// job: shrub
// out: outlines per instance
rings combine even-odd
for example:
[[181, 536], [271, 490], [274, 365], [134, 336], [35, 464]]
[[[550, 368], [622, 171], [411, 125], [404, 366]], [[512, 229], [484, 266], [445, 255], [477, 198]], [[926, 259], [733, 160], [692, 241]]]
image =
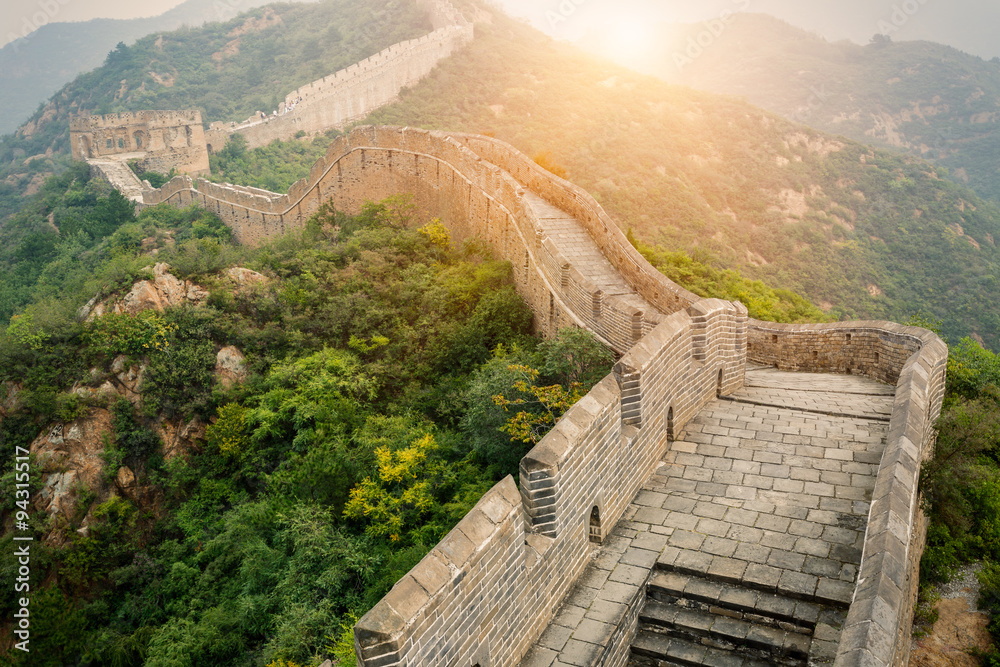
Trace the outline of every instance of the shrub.
[[123, 398], [116, 401], [111, 407], [112, 421], [116, 442], [122, 451], [122, 458], [127, 465], [134, 470], [138, 470], [161, 445], [160, 440], [156, 433], [139, 423], [135, 415], [135, 409], [130, 402]]
[[119, 314], [109, 313], [95, 319], [92, 323], [86, 335], [86, 340], [93, 350], [107, 358], [113, 358], [119, 355], [125, 355], [132, 358], [140, 358], [165, 349], [169, 346], [170, 333], [176, 328], [166, 321], [162, 314], [148, 309], [136, 315], [124, 313]]

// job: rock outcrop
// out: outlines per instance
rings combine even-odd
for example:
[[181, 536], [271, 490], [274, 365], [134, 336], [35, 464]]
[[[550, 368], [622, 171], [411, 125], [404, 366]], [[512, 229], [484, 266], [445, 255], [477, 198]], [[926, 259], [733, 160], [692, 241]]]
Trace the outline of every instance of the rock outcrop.
[[209, 292], [192, 281], [182, 281], [169, 272], [170, 266], [163, 262], [153, 265], [153, 280], [142, 280], [135, 283], [130, 291], [121, 297], [100, 301], [93, 299], [79, 313], [80, 318], [89, 321], [108, 313], [126, 313], [134, 315], [147, 310], [154, 310], [161, 312], [168, 308], [184, 305], [202, 305], [208, 298]]
[[245, 357], [241, 351], [234, 346], [228, 346], [223, 348], [218, 352], [215, 369], [215, 374], [219, 381], [224, 387], [229, 388], [235, 384], [245, 381], [247, 376]]
[[249, 288], [258, 285], [266, 284], [268, 281], [267, 277], [260, 273], [243, 267], [234, 267], [227, 270], [226, 274], [236, 285], [239, 289]]
[[43, 488], [36, 497], [43, 510], [52, 515], [58, 515], [68, 520], [72, 518], [75, 512], [80, 489], [99, 490], [103, 485], [104, 462], [101, 456], [106, 438], [110, 438], [113, 433], [110, 413], [103, 409], [94, 409], [87, 416], [68, 423], [58, 423], [52, 426], [33, 441], [30, 448], [42, 473]]

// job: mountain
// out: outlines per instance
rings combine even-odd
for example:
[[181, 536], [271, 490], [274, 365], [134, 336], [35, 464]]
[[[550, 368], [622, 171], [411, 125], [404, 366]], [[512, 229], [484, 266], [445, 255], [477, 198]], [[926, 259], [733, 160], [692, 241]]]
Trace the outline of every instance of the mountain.
[[[640, 69], [669, 81], [717, 93], [735, 95], [798, 122], [865, 143], [903, 150], [947, 168], [953, 180], [971, 187], [982, 196], [1000, 201], [1000, 169], [996, 157], [1000, 152], [1000, 59], [986, 60], [931, 42], [896, 42], [884, 35], [865, 47], [847, 41], [835, 43], [762, 14], [736, 14], [719, 27], [702, 24], [663, 27], [658, 52], [645, 60]], [[714, 29], [719, 34], [708, 41], [703, 34]]]
[[[425, 80], [402, 93], [400, 101], [371, 115], [366, 122], [494, 134], [531, 155], [547, 153], [550, 162], [567, 170], [568, 178], [594, 194], [614, 218], [641, 241], [691, 253], [702, 265], [737, 269], [749, 277], [803, 294], [838, 318], [872, 318], [905, 321], [917, 314], [942, 320], [944, 333], [954, 341], [971, 334], [1000, 349], [1000, 313], [981, 306], [992, 301], [1000, 284], [1000, 208], [944, 177], [946, 172], [919, 158], [873, 148], [792, 122], [740, 100], [672, 85], [590, 56], [473, 1], [458, 2], [470, 16], [491, 17], [479, 23], [475, 41], [459, 55], [446, 60]], [[250, 109], [311, 79], [324, 64], [314, 60], [333, 12], [344, 3], [259, 9], [237, 22], [163, 35], [147, 38], [111, 56], [106, 65], [68, 85], [15, 136], [0, 142], [0, 165], [65, 148], [67, 118], [74, 112], [192, 105], [202, 108], [207, 120], [245, 117]], [[357, 30], [366, 21], [396, 28], [392, 41], [427, 30], [415, 7], [388, 2], [382, 8], [356, 0], [340, 30]], [[229, 33], [249, 21], [259, 21], [276, 11], [285, 26], [265, 28], [220, 69], [210, 57], [234, 39]], [[344, 33], [343, 50], [320, 49], [332, 64], [357, 42]], [[150, 71], [172, 73], [172, 87], [149, 78]], [[263, 70], [273, 61], [281, 71]]]
[[567, 170], [567, 178], [593, 193], [622, 227], [632, 229], [638, 239], [689, 252], [719, 267], [736, 268], [751, 277], [801, 293], [839, 317], [906, 320], [918, 313], [943, 320], [944, 333], [953, 340], [976, 334], [994, 348], [1000, 346], [1000, 312], [981, 306], [993, 302], [1000, 274], [1000, 208], [943, 177], [944, 172], [917, 158], [873, 148], [799, 125], [736, 99], [667, 84], [581, 53], [578, 49], [554, 41], [519, 23], [496, 15], [491, 25], [480, 25], [477, 39], [460, 57], [448, 60], [426, 80], [403, 94], [400, 103], [374, 113], [368, 122], [490, 133], [532, 155], [542, 153]]
[[[175, 30], [183, 26], [195, 27], [210, 22], [228, 21], [241, 12], [266, 4], [270, 0], [244, 0], [238, 3], [215, 2], [207, 3], [197, 0], [189, 0], [159, 16], [127, 20], [99, 19], [76, 23], [49, 23], [30, 35], [5, 45], [0, 51], [0, 90], [5, 91], [0, 100], [0, 135], [12, 132], [55, 92], [78, 75], [101, 65], [107, 55], [120, 41], [129, 44], [151, 33]], [[317, 0], [298, 0], [302, 2], [313, 2]]]
[[73, 79], [36, 111], [15, 133], [0, 138], [0, 221], [17, 211], [26, 196], [37, 192], [47, 176], [68, 168], [68, 126], [71, 115], [147, 109], [200, 109], [206, 123], [218, 120], [243, 120], [259, 109], [274, 109], [286, 94], [302, 85], [360, 61], [397, 42], [426, 34], [432, 30], [426, 13], [411, 2], [402, 3], [395, 0], [328, 0], [316, 4], [279, 4], [252, 10], [226, 22], [149, 35], [128, 46], [123, 44], [106, 56], [103, 66]]

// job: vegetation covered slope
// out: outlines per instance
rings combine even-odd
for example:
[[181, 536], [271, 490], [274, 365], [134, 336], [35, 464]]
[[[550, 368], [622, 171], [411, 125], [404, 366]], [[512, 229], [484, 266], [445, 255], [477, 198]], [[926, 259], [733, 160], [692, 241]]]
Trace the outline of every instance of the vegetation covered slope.
[[[15, 274], [28, 262], [47, 283], [0, 334], [0, 461], [4, 462], [0, 572], [11, 578], [16, 570], [14, 516], [22, 510], [34, 538], [30, 581], [32, 643], [27, 656], [0, 639], [2, 659], [24, 665], [318, 665], [325, 658], [353, 655], [350, 627], [464, 515], [493, 483], [513, 471], [536, 436], [611, 368], [612, 354], [579, 329], [543, 343], [530, 335], [531, 312], [512, 287], [510, 264], [487, 259], [479, 243], [454, 247], [441, 223], [412, 220], [405, 199], [369, 205], [353, 219], [325, 209], [301, 232], [254, 250], [234, 246], [222, 222], [202, 210], [161, 206], [136, 214], [84, 172], [53, 179], [38, 197], [39, 218], [60, 211], [56, 254], [7, 261]], [[173, 275], [208, 289], [203, 302], [100, 315], [82, 322], [77, 308], [94, 296], [111, 305], [149, 279], [153, 263], [167, 263]], [[15, 505], [15, 447], [31, 448], [30, 502]], [[226, 383], [217, 368], [220, 351], [235, 349], [246, 355], [242, 377]], [[559, 394], [562, 408], [513, 388], [520, 379], [546, 386], [545, 399]], [[14, 599], [0, 600], [0, 637], [9, 638]], [[517, 440], [506, 426], [516, 411], [530, 432]], [[527, 401], [507, 413], [493, 398]], [[251, 278], [235, 283], [228, 270], [237, 266]], [[78, 482], [60, 491], [58, 480], [71, 472]], [[120, 387], [137, 373], [143, 379], [128, 392]], [[50, 433], [67, 433], [54, 444]]]
[[886, 36], [876, 36], [867, 47], [848, 42], [832, 43], [763, 14], [739, 14], [730, 19], [707, 47], [690, 47], [690, 41], [708, 28], [701, 24], [671, 28], [658, 40], [660, 50], [643, 61], [642, 70], [672, 82], [718, 93], [743, 96], [752, 103], [807, 125], [866, 143], [905, 150], [947, 168], [952, 179], [971, 188], [984, 197], [1000, 202], [1000, 177], [996, 157], [1000, 151], [1000, 59], [985, 61], [952, 48], [929, 42], [894, 42]]
[[633, 229], [637, 238], [673, 249], [700, 250], [722, 268], [738, 268], [746, 275], [802, 293], [840, 317], [904, 320], [919, 310], [944, 321], [944, 332], [953, 340], [978, 334], [992, 347], [1000, 347], [1000, 315], [980, 305], [994, 298], [1000, 266], [996, 240], [1000, 235], [1000, 209], [943, 177], [926, 162], [834, 138], [784, 120], [745, 103], [657, 82], [557, 43], [516, 22], [495, 15], [492, 25], [479, 25], [477, 40], [459, 57], [443, 63], [428, 79], [404, 93], [400, 103], [373, 113], [367, 122], [491, 133], [532, 155], [545, 151], [568, 171], [568, 178], [593, 193], [622, 227]]
[[[192, 27], [211, 21], [231, 20], [239, 10], [245, 11], [259, 5], [266, 4], [266, 0], [241, 0], [237, 2], [221, 2], [205, 3], [200, 0], [188, 0], [160, 16], [127, 20], [101, 19], [69, 23], [48, 23], [29, 35], [5, 45], [0, 51], [0, 89], [5, 93], [0, 99], [0, 134], [12, 133], [55, 92], [78, 75], [102, 64], [108, 52], [121, 42], [128, 44], [151, 33], [174, 30], [184, 25]], [[59, 5], [45, 4], [45, 13], [50, 21], [60, 21]], [[17, 34], [22, 33], [25, 29], [24, 24], [7, 26]], [[37, 13], [24, 19], [31, 26]]]

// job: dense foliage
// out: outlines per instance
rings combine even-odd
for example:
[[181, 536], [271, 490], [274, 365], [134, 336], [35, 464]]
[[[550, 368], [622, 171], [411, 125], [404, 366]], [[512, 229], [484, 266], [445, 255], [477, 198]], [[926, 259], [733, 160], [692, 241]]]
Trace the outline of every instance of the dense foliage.
[[70, 170], [47, 180], [38, 193], [28, 199], [24, 208], [0, 227], [0, 321], [5, 321], [31, 303], [52, 302], [51, 308], [59, 308], [58, 303], [76, 303], [83, 294], [93, 295], [115, 289], [133, 280], [141, 271], [132, 265], [125, 251], [138, 249], [145, 238], [154, 241], [156, 236], [179, 243], [195, 238], [229, 240], [229, 230], [214, 217], [192, 212], [165, 211], [154, 218], [136, 218], [133, 204], [101, 179], [91, 179], [87, 165], [75, 164]]
[[[961, 565], [976, 561], [982, 562], [980, 606], [991, 614], [990, 630], [996, 642], [1000, 642], [1000, 524], [997, 519], [1000, 514], [1000, 357], [969, 339], [963, 339], [959, 344], [950, 348], [945, 402], [937, 425], [938, 433], [933, 458], [923, 464], [920, 481], [923, 505], [930, 521], [926, 547], [920, 564], [922, 609], [916, 620], [925, 624], [936, 620], [936, 614], [928, 611], [934, 600], [932, 585], [946, 581]], [[988, 664], [1000, 664], [1000, 652], [986, 656]]]
[[265, 146], [248, 150], [245, 138], [238, 134], [232, 135], [223, 149], [210, 156], [213, 181], [234, 183], [246, 186], [256, 187], [278, 193], [286, 193], [295, 181], [307, 177], [311, 168], [325, 153], [332, 140], [339, 134], [335, 129], [308, 141], [299, 140], [275, 141]]
[[[307, 665], [353, 653], [350, 627], [459, 520], [496, 481], [514, 471], [530, 444], [504, 430], [512, 417], [493, 397], [517, 395], [511, 369], [531, 368], [536, 387], [578, 396], [608, 372], [613, 356], [586, 333], [572, 330], [544, 343], [531, 336], [531, 312], [512, 287], [510, 264], [490, 260], [478, 241], [456, 246], [437, 220], [419, 226], [405, 198], [368, 205], [354, 218], [324, 207], [303, 231], [254, 250], [233, 246], [217, 219], [201, 211], [155, 207], [135, 216], [80, 173], [52, 180], [35, 213], [58, 211], [57, 220], [72, 220], [72, 254], [58, 225], [48, 254], [9, 256], [8, 269], [19, 276], [24, 262], [38, 279], [22, 282], [24, 303], [0, 339], [0, 382], [15, 408], [0, 421], [0, 460], [9, 472], [15, 446], [26, 446], [53, 421], [83, 423], [107, 413], [111, 429], [102, 444], [103, 484], [77, 490], [75, 514], [68, 519], [33, 511], [32, 638], [30, 661], [13, 651], [14, 665]], [[134, 313], [108, 313], [81, 323], [75, 311], [90, 295], [119, 296], [156, 261], [167, 262], [174, 274], [210, 288], [208, 304]], [[121, 359], [144, 367], [139, 401], [68, 390], [101, 386]], [[215, 376], [216, 352], [225, 345], [244, 351], [249, 376], [229, 388]], [[205, 437], [182, 451], [165, 450], [164, 429], [208, 423]], [[14, 571], [10, 509], [5, 505], [0, 571]], [[237, 288], [223, 270], [235, 265], [260, 270], [267, 280]], [[534, 418], [543, 433], [553, 406], [532, 403], [518, 407], [523, 419]], [[85, 262], [80, 274], [64, 270], [67, 257]], [[12, 499], [13, 475], [5, 474], [0, 485]], [[4, 618], [14, 613], [10, 596], [0, 603]], [[40, 490], [40, 468], [33, 467], [34, 494]], [[122, 475], [138, 484], [125, 492]]]

